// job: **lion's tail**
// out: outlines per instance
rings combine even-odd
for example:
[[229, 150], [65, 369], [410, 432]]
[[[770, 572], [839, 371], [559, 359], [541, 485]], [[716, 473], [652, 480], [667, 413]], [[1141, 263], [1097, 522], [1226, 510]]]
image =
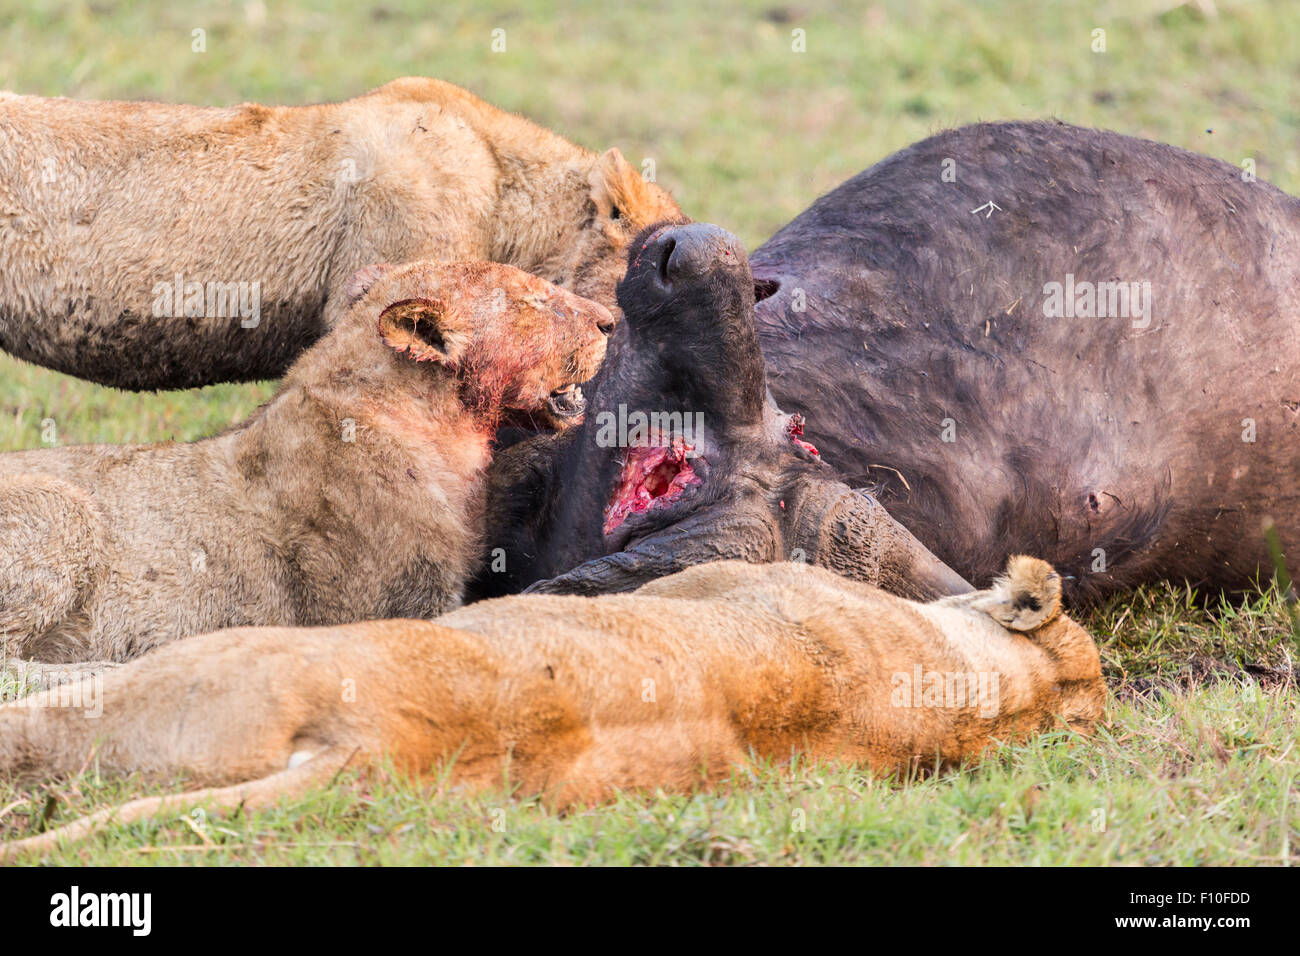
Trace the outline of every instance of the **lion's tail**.
[[294, 797], [338, 775], [356, 755], [357, 749], [335, 748], [321, 752], [299, 766], [257, 780], [230, 786], [139, 799], [102, 810], [36, 836], [0, 844], [0, 863], [11, 862], [20, 855], [44, 851], [86, 838], [106, 824], [125, 824], [164, 813], [183, 814], [197, 807], [214, 810], [242, 808], [259, 809], [273, 805], [282, 797]]

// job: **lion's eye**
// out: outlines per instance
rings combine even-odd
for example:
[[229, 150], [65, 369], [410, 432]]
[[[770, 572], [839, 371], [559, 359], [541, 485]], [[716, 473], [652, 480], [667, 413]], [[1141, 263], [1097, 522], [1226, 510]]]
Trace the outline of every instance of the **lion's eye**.
[[610, 217], [613, 220], [617, 220], [621, 217], [621, 213], [618, 207], [614, 206], [611, 210]]

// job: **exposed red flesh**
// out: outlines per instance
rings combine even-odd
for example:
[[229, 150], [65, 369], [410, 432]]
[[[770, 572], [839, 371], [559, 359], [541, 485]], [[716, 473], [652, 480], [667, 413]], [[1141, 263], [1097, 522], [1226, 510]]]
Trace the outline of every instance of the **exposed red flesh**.
[[816, 447], [802, 438], [805, 420], [802, 415], [796, 414], [790, 416], [790, 420], [787, 426], [787, 434], [792, 442], [812, 455], [819, 457], [819, 453]]
[[686, 488], [701, 483], [690, 462], [687, 454], [695, 449], [680, 437], [674, 437], [670, 443], [629, 448], [614, 494], [605, 510], [604, 533], [609, 535], [633, 514], [640, 514], [669, 504], [681, 498]]

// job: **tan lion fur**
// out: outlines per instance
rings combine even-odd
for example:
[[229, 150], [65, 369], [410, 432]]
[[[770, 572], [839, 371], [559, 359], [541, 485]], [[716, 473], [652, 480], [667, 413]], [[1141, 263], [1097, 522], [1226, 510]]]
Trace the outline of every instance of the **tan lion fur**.
[[[615, 308], [613, 290], [625, 267], [625, 247], [643, 226], [681, 213], [667, 192], [642, 177], [614, 148], [597, 155], [446, 82], [407, 77], [341, 103], [296, 107], [241, 106], [225, 108], [0, 95], [0, 347], [30, 361], [107, 384], [136, 388], [183, 387], [227, 380], [274, 377], [343, 313], [342, 286], [355, 271], [371, 262], [487, 260], [511, 264]], [[260, 314], [221, 316], [220, 298], [204, 296], [209, 284], [260, 283]], [[190, 301], [183, 283], [199, 283], [198, 316], [169, 314]], [[168, 292], [179, 274], [183, 297]]]
[[456, 605], [476, 557], [484, 518], [481, 479], [500, 411], [512, 408], [553, 422], [551, 391], [588, 378], [599, 368], [613, 321], [607, 309], [512, 267], [495, 263], [415, 263], [360, 271], [351, 287], [356, 301], [344, 319], [292, 367], [274, 398], [250, 419], [214, 438], [183, 444], [51, 448], [0, 455], [0, 654], [46, 661], [125, 660], [166, 641], [227, 626], [327, 624], [396, 616], [431, 617]]
[[[645, 585], [633, 594], [595, 597], [518, 595], [466, 606], [433, 622], [393, 620], [319, 629], [238, 629], [174, 643], [102, 677], [102, 718], [89, 720], [51, 689], [0, 708], [0, 773], [14, 776], [76, 773], [92, 753], [100, 770], [168, 777], [182, 771], [199, 783], [227, 788], [137, 801], [11, 846], [11, 851], [49, 848], [61, 839], [84, 835], [106, 820], [125, 821], [195, 806], [263, 806], [332, 778], [345, 764], [360, 766], [385, 754], [401, 769], [423, 775], [450, 764], [448, 783], [471, 791], [509, 781], [560, 806], [603, 800], [627, 788], [687, 789], [719, 781], [752, 757], [786, 761], [794, 754], [865, 764], [877, 772], [906, 774], [975, 761], [991, 743], [1057, 727], [1089, 734], [1102, 715], [1105, 695], [1097, 647], [1087, 632], [1062, 613], [1046, 564], [1019, 557], [995, 589], [922, 605], [808, 565], [729, 562], [702, 565]], [[977, 700], [931, 699], [901, 693], [916, 674], [997, 676], [993, 694]], [[1023, 630], [1008, 630], [997, 621], [1028, 600], [1040, 603], [1036, 619], [1016, 618]]]

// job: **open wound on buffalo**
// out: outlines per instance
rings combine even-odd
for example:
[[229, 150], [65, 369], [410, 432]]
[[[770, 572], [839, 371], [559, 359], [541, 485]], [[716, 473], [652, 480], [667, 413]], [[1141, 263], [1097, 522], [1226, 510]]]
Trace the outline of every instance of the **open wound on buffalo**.
[[814, 445], [803, 439], [805, 420], [804, 416], [797, 414], [792, 414], [786, 427], [787, 435], [792, 443], [814, 457], [820, 457], [818, 450]]
[[647, 443], [628, 449], [614, 493], [605, 510], [603, 533], [608, 535], [624, 523], [629, 516], [665, 507], [682, 498], [687, 488], [701, 483], [690, 462], [690, 454], [695, 448], [678, 435], [666, 440], [657, 429], [652, 428]]

